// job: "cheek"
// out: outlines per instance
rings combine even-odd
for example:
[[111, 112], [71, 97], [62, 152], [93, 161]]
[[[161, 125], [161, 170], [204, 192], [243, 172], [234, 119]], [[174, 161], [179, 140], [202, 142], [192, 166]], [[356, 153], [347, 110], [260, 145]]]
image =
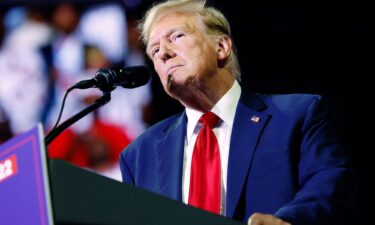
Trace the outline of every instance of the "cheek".
[[216, 63], [215, 51], [213, 49], [206, 45], [202, 45], [198, 46], [197, 44], [190, 53], [189, 57], [193, 63], [199, 67], [206, 67]]
[[154, 64], [154, 68], [160, 80], [163, 85], [164, 86], [167, 80], [167, 77], [164, 71], [163, 72], [163, 68], [159, 65], [159, 66], [156, 64]]
[[154, 68], [157, 73], [159, 77], [160, 79], [161, 77], [160, 76], [164, 75], [163, 74], [163, 70], [162, 66], [158, 63], [157, 62], [153, 62], [154, 64]]

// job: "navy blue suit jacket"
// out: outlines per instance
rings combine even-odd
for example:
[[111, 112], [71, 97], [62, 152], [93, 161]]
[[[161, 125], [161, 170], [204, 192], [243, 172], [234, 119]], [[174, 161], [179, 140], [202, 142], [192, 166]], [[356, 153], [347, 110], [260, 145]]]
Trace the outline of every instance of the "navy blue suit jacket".
[[[295, 94], [287, 95], [256, 95], [243, 91], [236, 112], [231, 139], [228, 166], [226, 210], [226, 216], [235, 219], [246, 221], [252, 213], [257, 212], [273, 214], [295, 225], [300, 224], [306, 225], [343, 224], [349, 220], [347, 216], [351, 214], [355, 196], [355, 185], [352, 172], [348, 167], [348, 160], [343, 151], [334, 128], [332, 112], [323, 97], [316, 95]], [[179, 201], [182, 201], [182, 175], [183, 155], [187, 121], [185, 111], [158, 123], [150, 128], [125, 149], [120, 156], [120, 164], [124, 182], [149, 190]], [[260, 117], [259, 121], [251, 121], [253, 116]]]

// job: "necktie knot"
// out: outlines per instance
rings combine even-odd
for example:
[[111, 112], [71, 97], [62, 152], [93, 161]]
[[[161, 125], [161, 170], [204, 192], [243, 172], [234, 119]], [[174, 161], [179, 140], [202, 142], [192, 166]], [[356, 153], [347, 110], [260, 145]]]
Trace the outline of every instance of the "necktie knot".
[[208, 112], [204, 114], [203, 114], [199, 120], [199, 122], [210, 127], [211, 129], [216, 126], [220, 119], [217, 115], [212, 112]]

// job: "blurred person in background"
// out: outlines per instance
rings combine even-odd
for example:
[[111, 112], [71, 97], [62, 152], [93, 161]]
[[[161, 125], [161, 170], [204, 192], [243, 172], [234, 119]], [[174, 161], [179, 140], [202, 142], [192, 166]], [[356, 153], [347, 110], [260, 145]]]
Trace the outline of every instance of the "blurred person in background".
[[[51, 129], [57, 118], [63, 97], [68, 88], [75, 84], [79, 79], [79, 74], [81, 74], [84, 69], [84, 48], [85, 44], [82, 40], [78, 27], [80, 20], [82, 8], [69, 2], [65, 2], [54, 4], [51, 13], [50, 23], [53, 30], [53, 34], [51, 40], [42, 47], [42, 51], [47, 68], [49, 79], [49, 108], [46, 108], [44, 112], [44, 121], [46, 129], [47, 130]], [[81, 108], [82, 110], [82, 104], [74, 91], [67, 100], [61, 120], [63, 121], [70, 117]], [[75, 127], [80, 127], [76, 125]]]
[[[78, 125], [83, 126], [79, 129], [69, 128], [59, 135], [49, 146], [49, 157], [63, 159], [72, 163], [78, 166], [86, 168], [113, 179], [121, 181], [121, 174], [118, 162], [118, 156], [123, 148], [130, 144], [130, 139], [127, 135], [123, 127], [115, 123], [107, 122], [109, 121], [98, 117], [99, 109], [87, 115], [78, 122]], [[95, 72], [101, 68], [111, 68], [111, 64], [99, 47], [88, 45], [85, 48], [85, 69], [84, 73], [80, 75], [80, 79], [90, 79]], [[87, 106], [92, 103], [102, 95], [102, 92], [97, 89], [79, 90], [76, 94], [82, 105]]]
[[[51, 5], [26, 8], [11, 8], [10, 29], [1, 33], [9, 32], [0, 53], [0, 66], [1, 76], [7, 76], [0, 85], [0, 99], [2, 103], [1, 129], [2, 137], [7, 139], [12, 132], [20, 133], [35, 126], [37, 122], [42, 121], [47, 131], [54, 125], [61, 105], [63, 95], [69, 87], [80, 80], [93, 77], [96, 71], [104, 67], [119, 67], [143, 64], [143, 57], [138, 57], [134, 60], [128, 60], [127, 57], [132, 58], [134, 46], [131, 53], [126, 53], [128, 48], [126, 15], [123, 6], [115, 2], [109, 2], [91, 5], [77, 5], [72, 2], [59, 2]], [[147, 88], [142, 91], [119, 89], [112, 93], [112, 102], [96, 112], [88, 115], [73, 125], [52, 143], [49, 151], [51, 156], [67, 160], [79, 166], [85, 167], [118, 180], [121, 180], [118, 164], [118, 156], [121, 150], [148, 126], [143, 122], [142, 109], [143, 105], [150, 101], [150, 93]], [[68, 97], [61, 121], [64, 121], [92, 102], [93, 99], [101, 95], [100, 90], [73, 91]], [[28, 85], [20, 85], [26, 81]], [[12, 130], [6, 128], [10, 126]]]
[[0, 84], [0, 102], [2, 102], [3, 109], [8, 117], [11, 129], [14, 134], [18, 134], [22, 132], [30, 129], [36, 125], [41, 119], [41, 115], [48, 95], [47, 90], [45, 71], [45, 66], [43, 58], [39, 51], [41, 46], [45, 45], [50, 40], [52, 32], [47, 22], [42, 8], [36, 7], [25, 8], [25, 18], [18, 26], [11, 30], [6, 30], [7, 34], [0, 50]]
[[[115, 123], [121, 126], [123, 126], [125, 131], [131, 140], [135, 139], [140, 134], [148, 127], [147, 121], [148, 109], [152, 100], [152, 95], [149, 81], [146, 85], [133, 89], [117, 88], [116, 91], [112, 92], [112, 97], [111, 102], [99, 110], [99, 117], [103, 120], [111, 123]], [[137, 66], [146, 64], [146, 60], [139, 41], [139, 34], [136, 28], [135, 20], [128, 20], [127, 31], [128, 36], [127, 40], [128, 44], [127, 43], [128, 48], [126, 52], [125, 67]]]
[[[50, 65], [52, 77], [55, 77], [56, 96], [54, 109], [48, 124], [52, 125], [57, 116], [57, 111], [60, 106], [63, 95], [68, 88], [80, 80], [92, 78], [99, 69], [104, 68], [121, 67], [125, 65], [130, 66], [127, 62], [128, 55], [126, 49], [127, 45], [127, 27], [124, 8], [115, 3], [105, 3], [92, 5], [83, 10], [69, 3], [63, 3], [56, 6], [52, 15], [55, 34], [51, 45], [45, 47], [44, 51], [46, 58], [51, 57]], [[114, 174], [111, 178], [120, 179], [118, 167], [118, 155], [123, 148], [140, 133], [146, 128], [142, 115], [142, 106], [150, 101], [150, 92], [148, 88], [130, 90], [119, 87], [111, 93], [111, 101], [103, 107], [79, 120], [53, 141], [49, 147], [49, 156], [53, 158], [62, 158], [79, 166], [88, 168], [105, 175]], [[78, 90], [70, 93], [66, 105], [68, 109], [64, 111], [63, 121], [91, 103], [95, 99], [103, 94], [95, 88], [88, 90]], [[143, 65], [143, 58], [138, 57], [138, 61], [131, 60], [136, 65]], [[92, 156], [96, 158], [101, 160], [91, 160]], [[103, 157], [97, 157], [93, 155], [100, 155]], [[64, 18], [69, 15], [70, 19]], [[95, 147], [91, 150], [90, 146]]]

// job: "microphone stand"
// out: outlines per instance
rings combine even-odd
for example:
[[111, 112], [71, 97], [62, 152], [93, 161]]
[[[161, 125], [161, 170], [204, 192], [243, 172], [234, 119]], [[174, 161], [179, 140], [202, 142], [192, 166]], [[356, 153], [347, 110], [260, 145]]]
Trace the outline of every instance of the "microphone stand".
[[45, 138], [45, 143], [47, 147], [62, 131], [63, 131], [77, 121], [91, 112], [106, 104], [111, 100], [111, 96], [110, 94], [113, 89], [112, 90], [108, 90], [104, 92], [103, 96], [99, 98], [93, 103], [91, 105], [84, 109], [79, 112], [72, 117], [68, 119], [54, 129], [52, 130], [47, 134]]

